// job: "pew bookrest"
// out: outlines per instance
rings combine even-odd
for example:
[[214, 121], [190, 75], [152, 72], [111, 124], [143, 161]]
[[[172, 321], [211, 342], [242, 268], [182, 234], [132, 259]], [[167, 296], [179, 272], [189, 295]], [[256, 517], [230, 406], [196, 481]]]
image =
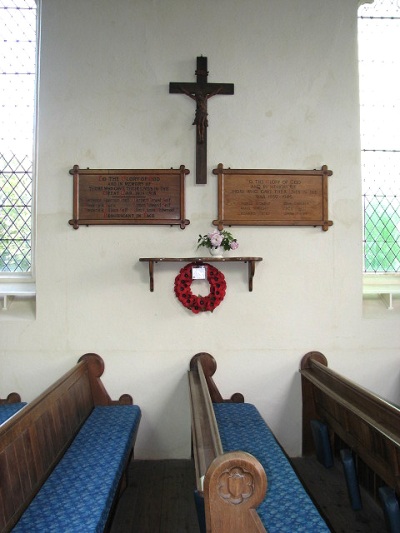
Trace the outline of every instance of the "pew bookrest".
[[85, 354], [72, 369], [0, 427], [0, 533], [13, 530], [33, 533], [69, 531], [82, 533], [105, 531], [109, 529], [117, 500], [126, 483], [126, 470], [132, 455], [141, 416], [140, 408], [134, 405], [131, 395], [122, 395], [118, 401], [111, 400], [100, 378], [104, 370], [104, 363], [101, 357], [95, 354]]
[[230, 533], [235, 530], [244, 533], [262, 532], [275, 533], [291, 533], [297, 531], [329, 532], [328, 528], [297, 477], [288, 459], [260, 414], [252, 404], [244, 403], [243, 395], [236, 393], [228, 400], [223, 399], [212, 377], [216, 370], [216, 360], [209, 354], [203, 352], [194, 356], [190, 361], [189, 379], [192, 425], [192, 444], [197, 483], [196, 500], [201, 531], [209, 533]]
[[[300, 369], [302, 385], [303, 410], [302, 447], [303, 455], [309, 455], [315, 452], [316, 448], [311, 427], [313, 421], [322, 422], [328, 428], [329, 436], [327, 440], [333, 454], [339, 448], [346, 448], [354, 455], [358, 468], [358, 477], [375, 498], [378, 492], [383, 503], [385, 514], [395, 502], [396, 507], [395, 514], [390, 510], [387, 519], [396, 520], [398, 525], [396, 531], [400, 531], [400, 514], [398, 502], [400, 497], [400, 408], [375, 394], [342, 376], [328, 367], [327, 359], [322, 353], [314, 351], [306, 354], [301, 360]], [[389, 497], [391, 501], [389, 508], [386, 503]]]
[[20, 410], [20, 409], [26, 405], [26, 402], [22, 402], [19, 394], [15, 392], [11, 392], [5, 399], [0, 399], [0, 426], [4, 423], [11, 417]]

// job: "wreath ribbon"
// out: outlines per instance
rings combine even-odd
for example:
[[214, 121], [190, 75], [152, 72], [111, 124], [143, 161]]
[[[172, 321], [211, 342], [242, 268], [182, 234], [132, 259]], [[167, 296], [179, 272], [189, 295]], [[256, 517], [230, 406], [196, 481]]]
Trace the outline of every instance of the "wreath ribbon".
[[190, 263], [181, 269], [175, 280], [174, 290], [177, 297], [183, 306], [187, 308], [196, 314], [200, 312], [207, 311], [213, 312], [216, 307], [222, 302], [226, 293], [226, 283], [224, 275], [216, 268], [207, 263], [201, 264], [206, 267], [207, 273], [207, 280], [210, 285], [210, 292], [207, 296], [195, 295], [192, 293], [191, 286], [193, 281], [192, 274], [192, 268], [199, 265], [196, 263]]

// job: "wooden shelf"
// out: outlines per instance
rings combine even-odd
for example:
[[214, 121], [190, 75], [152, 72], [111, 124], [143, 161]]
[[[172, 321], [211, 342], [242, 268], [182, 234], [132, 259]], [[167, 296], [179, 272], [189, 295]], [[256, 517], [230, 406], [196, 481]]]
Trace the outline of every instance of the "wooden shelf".
[[176, 262], [195, 263], [200, 265], [206, 263], [231, 262], [237, 262], [248, 263], [248, 283], [250, 293], [253, 289], [253, 279], [255, 272], [255, 263], [263, 260], [261, 257], [224, 257], [220, 258], [209, 256], [211, 257], [196, 257], [174, 258], [161, 257], [145, 258], [140, 258], [139, 261], [149, 263], [150, 291], [154, 292], [154, 263], [163, 262]]

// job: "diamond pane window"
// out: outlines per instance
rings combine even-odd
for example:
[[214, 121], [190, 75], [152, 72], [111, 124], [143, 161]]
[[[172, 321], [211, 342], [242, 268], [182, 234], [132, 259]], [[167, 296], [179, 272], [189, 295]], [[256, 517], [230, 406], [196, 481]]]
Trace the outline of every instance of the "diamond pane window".
[[0, 0], [0, 58], [1, 62], [0, 75], [0, 273], [30, 273], [32, 269], [32, 224], [33, 166], [36, 72], [36, 28], [37, 6], [35, 0]]
[[400, 39], [400, 4], [398, 0], [376, 0], [371, 4], [365, 4], [360, 7], [358, 13], [358, 32], [359, 54], [361, 153], [364, 221], [364, 272], [369, 273], [400, 273], [400, 127]]

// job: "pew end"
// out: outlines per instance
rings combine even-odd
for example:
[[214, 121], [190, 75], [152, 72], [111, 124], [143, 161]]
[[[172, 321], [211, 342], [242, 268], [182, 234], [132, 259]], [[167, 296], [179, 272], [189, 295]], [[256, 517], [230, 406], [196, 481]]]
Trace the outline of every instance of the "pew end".
[[262, 466], [256, 458], [247, 452], [239, 451], [225, 453], [215, 458], [207, 471], [204, 481], [204, 497], [207, 532], [218, 533], [225, 533], [236, 531], [251, 533], [260, 533], [266, 531], [256, 511], [257, 506], [264, 500], [267, 488], [267, 480], [265, 472]]

